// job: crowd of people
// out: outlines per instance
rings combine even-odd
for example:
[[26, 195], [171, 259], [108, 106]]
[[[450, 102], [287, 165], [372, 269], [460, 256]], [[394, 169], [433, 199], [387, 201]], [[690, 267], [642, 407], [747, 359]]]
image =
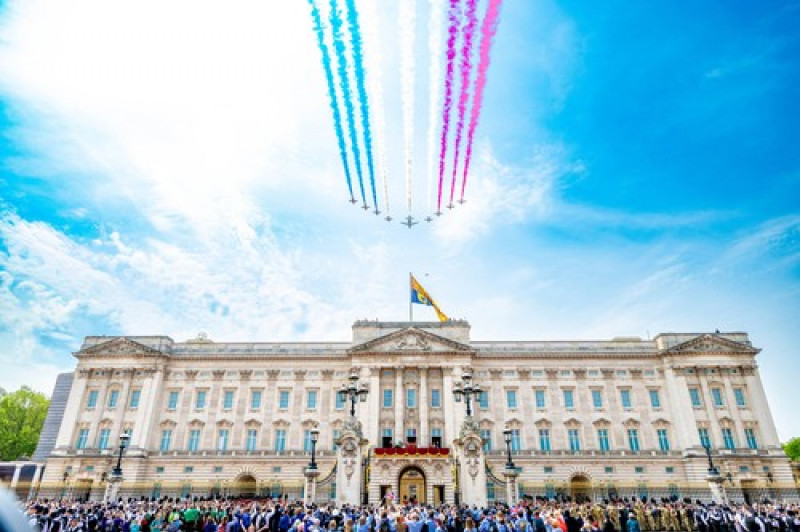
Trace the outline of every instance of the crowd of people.
[[332, 504], [308, 505], [283, 499], [249, 500], [245, 499], [187, 500], [165, 498], [160, 500], [130, 500], [110, 503], [45, 500], [32, 501], [23, 508], [32, 529], [42, 532], [598, 532], [656, 532], [800, 532], [800, 506], [769, 503], [753, 505], [720, 505], [695, 502], [625, 500], [583, 503], [525, 500], [514, 506], [496, 504], [485, 508], [463, 505], [430, 506], [411, 503], [337, 507]]

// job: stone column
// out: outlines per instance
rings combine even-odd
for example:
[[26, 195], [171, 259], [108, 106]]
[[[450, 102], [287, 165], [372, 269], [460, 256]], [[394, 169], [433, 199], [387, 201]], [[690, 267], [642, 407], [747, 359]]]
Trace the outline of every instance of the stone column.
[[273, 424], [275, 415], [278, 413], [279, 400], [277, 382], [280, 375], [280, 370], [273, 369], [266, 371], [267, 379], [262, 408], [264, 419], [264, 430], [262, 430], [260, 448], [265, 449], [272, 448], [269, 438], [270, 426], [274, 430]]
[[675, 422], [671, 425], [672, 433], [676, 441], [673, 448], [683, 450], [700, 445], [696, 422], [688, 391], [688, 387], [685, 377], [678, 374], [675, 368], [667, 366], [664, 372], [664, 382], [665, 396], [662, 400], [662, 409], [672, 415]]
[[404, 425], [404, 421], [403, 417], [404, 407], [403, 372], [403, 368], [399, 367], [395, 369], [396, 376], [395, 391], [395, 403], [394, 436], [395, 442], [400, 441], [405, 441], [405, 436], [403, 431]]
[[430, 446], [430, 440], [429, 419], [430, 401], [428, 397], [427, 367], [420, 367], [418, 371], [419, 379], [419, 407], [418, 409], [420, 417], [419, 422], [419, 435], [417, 445], [421, 447]]
[[15, 490], [18, 484], [21, 471], [24, 464], [20, 463], [15, 463], [14, 467], [14, 471], [11, 482], [9, 488], [11, 491]]
[[442, 388], [442, 398], [444, 409], [444, 416], [443, 445], [450, 447], [458, 435], [459, 419], [453, 394], [453, 379], [452, 372], [446, 368], [442, 368], [442, 375], [443, 379]]
[[506, 479], [506, 501], [508, 505], [513, 506], [517, 504], [519, 500], [519, 492], [517, 480], [519, 473], [517, 469], [505, 467], [503, 473]]
[[[114, 448], [113, 442], [117, 442], [123, 430], [122, 425], [124, 416], [128, 401], [128, 397], [135, 370], [131, 369], [118, 370], [122, 372], [122, 385], [117, 405], [113, 411], [113, 421], [109, 445]], [[93, 446], [97, 442], [92, 441], [89, 446]], [[107, 401], [107, 398], [102, 399]]]
[[696, 371], [699, 377], [700, 386], [703, 396], [703, 400], [710, 426], [709, 436], [712, 447], [718, 447], [721, 436], [721, 428], [719, 422], [717, 410], [709, 389], [707, 376], [704, 374], [705, 370], [699, 367]]
[[337, 494], [336, 501], [339, 506], [346, 504], [357, 506], [361, 504], [361, 488], [363, 480], [363, 474], [362, 461], [364, 453], [364, 446], [367, 442], [363, 437], [362, 425], [356, 418], [348, 417], [338, 441], [337, 462], [337, 469], [336, 473], [337, 479]]
[[78, 417], [81, 411], [81, 405], [84, 397], [88, 379], [90, 372], [88, 369], [76, 369], [73, 381], [56, 442], [56, 449], [66, 449], [75, 445], [74, 436]]
[[759, 446], [776, 449], [780, 449], [780, 444], [773, 418], [770, 412], [766, 395], [756, 366], [752, 366], [743, 369], [745, 373], [745, 381], [747, 385], [747, 396], [749, 396], [754, 419], [758, 419], [759, 435], [760, 439]]
[[[140, 405], [137, 409], [133, 434], [130, 445], [130, 449], [141, 449], [145, 450], [151, 447], [150, 439], [153, 427], [157, 422], [159, 417], [158, 412], [158, 408], [164, 406], [158, 400], [161, 395], [164, 376], [163, 368], [159, 368], [158, 370], [152, 369], [143, 370], [145, 377], [141, 389]], [[172, 444], [175, 446], [177, 440]]]
[[481, 508], [487, 506], [486, 479], [486, 467], [479, 427], [474, 418], [467, 418], [462, 425], [459, 437], [455, 442], [459, 458], [459, 485], [461, 496], [460, 504], [475, 505]]
[[381, 368], [374, 367], [369, 369], [369, 393], [368, 397], [369, 411], [368, 427], [366, 433], [366, 438], [372, 441], [376, 447], [382, 442], [382, 435], [380, 432], [380, 415], [382, 403], [382, 391], [380, 385]]
[[304, 471], [305, 480], [304, 499], [304, 504], [309, 505], [316, 501], [316, 491], [317, 479], [321, 473], [317, 467], [314, 468], [306, 467]]
[[38, 484], [41, 480], [42, 475], [44, 470], [44, 464], [36, 464], [35, 472], [32, 478], [28, 495], [28, 500], [34, 499], [38, 490]]

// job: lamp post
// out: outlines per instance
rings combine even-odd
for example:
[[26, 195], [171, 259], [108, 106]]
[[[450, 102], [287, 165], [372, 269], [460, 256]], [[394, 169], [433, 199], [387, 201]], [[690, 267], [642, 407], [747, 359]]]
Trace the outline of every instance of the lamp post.
[[464, 371], [462, 374], [461, 381], [455, 383], [453, 392], [456, 402], [461, 402], [462, 398], [463, 398], [466, 404], [466, 414], [468, 418], [472, 416], [472, 399], [478, 397], [483, 391], [480, 387], [473, 382], [472, 375], [470, 371]]
[[504, 439], [506, 444], [507, 456], [506, 469], [514, 469], [515, 465], [512, 460], [511, 451], [512, 430], [503, 430]]
[[119, 487], [123, 479], [123, 473], [121, 467], [122, 456], [127, 446], [130, 436], [128, 433], [122, 433], [119, 438], [120, 439], [118, 456], [116, 465], [112, 470], [108, 478], [108, 489], [105, 496], [106, 501], [116, 499]]
[[353, 371], [348, 378], [348, 383], [343, 384], [338, 392], [341, 399], [346, 400], [349, 398], [351, 405], [350, 413], [351, 417], [355, 417], [355, 405], [357, 401], [365, 402], [368, 392], [366, 384], [359, 385], [359, 377], [357, 372]]
[[718, 468], [714, 465], [711, 453], [711, 449], [710, 445], [704, 445], [704, 449], [706, 453], [708, 461], [709, 466], [707, 471], [709, 476], [718, 477], [720, 474]]
[[311, 459], [305, 470], [304, 474], [306, 478], [306, 482], [304, 490], [304, 501], [306, 505], [312, 504], [316, 498], [316, 483], [317, 479], [320, 474], [315, 458], [315, 449], [319, 436], [319, 430], [315, 428], [310, 431], [311, 455]]
[[311, 458], [310, 462], [308, 466], [309, 469], [317, 469], [317, 464], [315, 458], [315, 448], [318, 441], [319, 435], [319, 430], [315, 428], [310, 431], [311, 454]]

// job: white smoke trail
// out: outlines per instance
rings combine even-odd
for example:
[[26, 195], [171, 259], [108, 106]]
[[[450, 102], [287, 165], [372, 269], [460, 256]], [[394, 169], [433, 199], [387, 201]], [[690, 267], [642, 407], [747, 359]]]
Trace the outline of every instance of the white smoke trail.
[[380, 22], [377, 12], [377, 3], [381, 0], [371, 0], [363, 3], [361, 12], [364, 22], [362, 26], [362, 34], [365, 42], [364, 51], [364, 59], [367, 72], [367, 88], [371, 105], [374, 133], [374, 148], [379, 172], [381, 176], [384, 194], [384, 212], [388, 218], [390, 214], [389, 192], [385, 146], [385, 109], [383, 103], [383, 79], [381, 65], [380, 41], [377, 36], [381, 34], [379, 26]]
[[415, 70], [414, 59], [416, 0], [403, 0], [400, 4], [400, 12], [399, 17], [401, 41], [401, 96], [403, 112], [403, 121], [405, 140], [406, 180], [408, 216], [411, 216], [412, 206], [413, 151], [414, 118], [414, 82]]
[[426, 211], [431, 213], [432, 191], [432, 184], [436, 178], [438, 169], [437, 160], [439, 146], [437, 142], [438, 118], [442, 112], [439, 108], [442, 80], [442, 70], [441, 63], [443, 55], [442, 22], [444, 14], [444, 0], [429, 0], [428, 46], [430, 63], [429, 68], [429, 110], [427, 144], [428, 156], [427, 166], [428, 170], [428, 176], [426, 192]]

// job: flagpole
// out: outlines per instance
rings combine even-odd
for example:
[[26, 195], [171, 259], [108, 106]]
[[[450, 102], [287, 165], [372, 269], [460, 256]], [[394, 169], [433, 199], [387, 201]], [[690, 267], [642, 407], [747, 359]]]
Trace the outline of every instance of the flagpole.
[[410, 271], [409, 274], [409, 322], [413, 322], [413, 302], [411, 296], [411, 281], [413, 277], [412, 273]]

